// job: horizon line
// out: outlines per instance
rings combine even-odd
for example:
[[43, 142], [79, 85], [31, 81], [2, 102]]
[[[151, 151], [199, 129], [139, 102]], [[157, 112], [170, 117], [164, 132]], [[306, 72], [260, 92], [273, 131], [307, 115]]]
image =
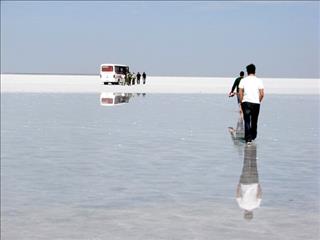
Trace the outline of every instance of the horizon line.
[[[4, 72], [0, 72], [1, 75], [56, 75], [75, 76], [99, 76], [99, 74], [87, 73], [89, 74], [83, 73], [22, 73]], [[147, 75], [147, 77], [190, 77], [209, 78], [236, 78], [239, 76], [235, 76], [237, 75], [231, 77], [229, 76], [205, 76], [185, 75]], [[320, 77], [269, 77], [257, 75], [257, 77], [262, 78], [269, 78], [296, 79], [320, 79]]]

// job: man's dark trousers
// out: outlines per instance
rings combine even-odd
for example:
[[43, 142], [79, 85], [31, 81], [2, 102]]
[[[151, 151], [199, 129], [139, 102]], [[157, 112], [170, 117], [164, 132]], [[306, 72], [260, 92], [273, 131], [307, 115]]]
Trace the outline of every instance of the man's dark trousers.
[[260, 104], [247, 102], [243, 102], [241, 105], [242, 107], [245, 125], [245, 138], [246, 142], [249, 142], [255, 139], [257, 135], [257, 125], [260, 107]]

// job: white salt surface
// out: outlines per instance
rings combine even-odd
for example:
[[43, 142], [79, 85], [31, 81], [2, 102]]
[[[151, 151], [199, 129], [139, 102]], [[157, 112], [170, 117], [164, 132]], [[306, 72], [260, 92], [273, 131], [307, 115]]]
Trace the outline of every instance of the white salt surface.
[[[102, 85], [99, 76], [85, 75], [45, 75], [1, 74], [1, 92], [66, 92], [77, 93], [85, 92], [90, 93], [113, 92], [127, 92], [136, 93], [140, 92], [149, 93], [222, 93], [227, 94], [230, 90], [235, 78], [191, 77], [161, 77], [151, 76], [147, 77], [147, 81], [146, 85], [119, 86], [110, 86]], [[308, 79], [274, 78], [263, 78], [266, 94], [320, 94], [320, 79]]]
[[228, 127], [236, 127], [238, 117], [236, 101], [223, 94], [158, 94], [134, 95], [127, 104], [111, 107], [100, 106], [100, 94], [3, 93], [1, 101], [1, 237], [7, 240], [92, 240], [113, 239], [118, 240], [164, 239], [185, 240], [194, 239], [205, 240], [209, 239], [318, 240], [320, 236], [319, 175], [319, 95], [269, 95], [262, 104], [259, 121], [257, 146], [257, 161], [259, 180], [263, 193], [261, 207], [255, 210], [253, 219], [249, 222], [243, 218], [243, 210], [238, 207], [235, 197], [244, 161], [244, 144], [231, 139]]

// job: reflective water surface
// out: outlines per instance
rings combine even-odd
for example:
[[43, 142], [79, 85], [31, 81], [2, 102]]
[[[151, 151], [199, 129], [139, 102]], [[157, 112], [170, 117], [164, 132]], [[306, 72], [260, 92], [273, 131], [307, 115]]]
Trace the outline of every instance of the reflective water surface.
[[129, 94], [123, 104], [112, 107], [103, 106], [100, 94], [1, 94], [1, 234], [4, 239], [194, 239], [319, 239], [319, 179], [319, 96], [285, 96], [275, 95], [267, 96], [260, 110], [257, 141], [248, 147], [242, 142], [243, 130], [236, 103], [223, 95], [199, 94]]

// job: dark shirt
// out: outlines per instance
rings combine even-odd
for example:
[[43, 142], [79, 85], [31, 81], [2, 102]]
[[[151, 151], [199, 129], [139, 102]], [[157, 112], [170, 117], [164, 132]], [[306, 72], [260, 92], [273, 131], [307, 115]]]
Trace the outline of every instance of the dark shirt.
[[233, 86], [232, 87], [231, 91], [232, 93], [235, 89], [236, 87], [237, 89], [237, 93], [239, 93], [239, 84], [241, 80], [243, 77], [238, 77], [234, 82]]

